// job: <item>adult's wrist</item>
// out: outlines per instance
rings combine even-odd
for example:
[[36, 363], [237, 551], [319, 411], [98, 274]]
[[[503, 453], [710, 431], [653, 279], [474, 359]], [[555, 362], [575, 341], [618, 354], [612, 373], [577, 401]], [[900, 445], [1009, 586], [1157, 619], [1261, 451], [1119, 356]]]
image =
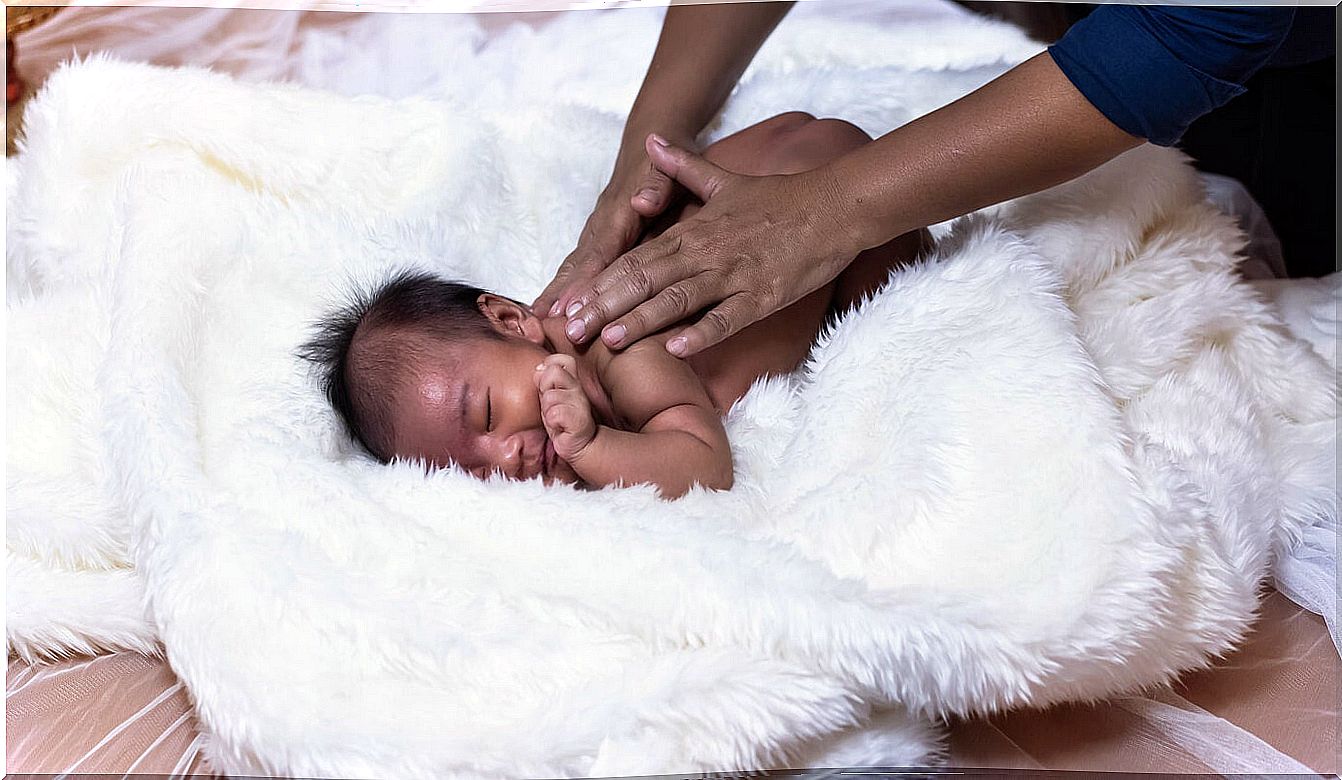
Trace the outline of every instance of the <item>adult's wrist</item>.
[[687, 147], [691, 147], [702, 127], [694, 119], [689, 116], [690, 112], [679, 109], [669, 103], [650, 110], [635, 106], [626, 122], [621, 141], [622, 148], [630, 148], [642, 152], [646, 137], [651, 133], [656, 133], [673, 142]]
[[855, 182], [840, 168], [831, 164], [813, 170], [801, 175], [803, 190], [801, 201], [809, 208], [815, 232], [827, 237], [828, 250], [837, 258], [852, 258], [866, 250], [883, 244], [906, 231], [884, 224], [882, 220], [873, 219], [874, 205], [854, 186]]
[[687, 149], [693, 149], [696, 131], [681, 123], [642, 119], [635, 122], [632, 118], [625, 128], [610, 179], [610, 186], [617, 187], [621, 184], [635, 185], [644, 177], [649, 163], [645, 147], [646, 139], [649, 134], [656, 133], [672, 143]]

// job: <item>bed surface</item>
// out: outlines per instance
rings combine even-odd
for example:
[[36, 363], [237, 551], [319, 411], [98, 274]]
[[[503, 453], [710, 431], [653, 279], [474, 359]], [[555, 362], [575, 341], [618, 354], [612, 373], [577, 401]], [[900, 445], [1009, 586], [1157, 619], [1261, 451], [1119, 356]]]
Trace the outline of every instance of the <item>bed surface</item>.
[[[1322, 619], [1274, 592], [1266, 597], [1257, 630], [1244, 646], [1208, 670], [1188, 675], [1172, 690], [1090, 706], [1074, 705], [1041, 712], [1018, 712], [953, 724], [949, 746], [950, 766], [1135, 772], [1236, 773], [1339, 772], [1339, 703], [1342, 699], [1342, 663]], [[7, 771], [24, 773], [131, 772], [184, 776], [207, 775], [188, 694], [165, 661], [129, 652], [98, 657], [73, 659], [36, 667], [11, 657], [6, 678]], [[250, 79], [293, 78], [303, 33], [320, 29], [335, 36], [355, 19], [350, 14], [216, 9], [67, 8], [51, 23], [18, 37], [19, 69], [34, 86], [72, 51], [113, 50], [125, 58], [167, 64], [203, 64]], [[802, 3], [801, 13], [878, 15], [895, 23], [912, 15], [967, 14], [963, 9], [933, 0], [895, 2]], [[540, 25], [548, 14], [491, 14], [486, 27], [499, 28], [519, 20]]]
[[[949, 753], [951, 767], [1178, 773], [1313, 772], [1334, 774], [1342, 770], [1338, 753], [1342, 665], [1321, 619], [1274, 592], [1266, 598], [1256, 632], [1244, 646], [1208, 670], [1187, 675], [1173, 690], [1091, 706], [1073, 704], [1044, 711], [1023, 711], [952, 724]], [[6, 679], [7, 771], [30, 773], [91, 772], [164, 774], [175, 777], [212, 775], [201, 756], [188, 695], [165, 661], [130, 652], [91, 658], [72, 659], [38, 667], [10, 658]]]

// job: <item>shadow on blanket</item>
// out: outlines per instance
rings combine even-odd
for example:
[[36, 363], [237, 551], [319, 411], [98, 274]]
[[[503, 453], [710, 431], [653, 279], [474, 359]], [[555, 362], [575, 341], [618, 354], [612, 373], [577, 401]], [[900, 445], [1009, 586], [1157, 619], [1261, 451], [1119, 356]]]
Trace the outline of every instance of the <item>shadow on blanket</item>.
[[[728, 417], [738, 471], [736, 490], [663, 503], [644, 487], [588, 493], [372, 464], [351, 449], [294, 353], [308, 323], [353, 281], [411, 264], [524, 296], [541, 285], [596, 194], [589, 182], [558, 204], [547, 193], [580, 171], [597, 181], [620, 129], [618, 116], [567, 106], [512, 107], [346, 99], [284, 86], [244, 86], [215, 75], [95, 61], [60, 71], [29, 109], [28, 148], [9, 167], [9, 647], [26, 655], [104, 647], [163, 648], [196, 703], [213, 767], [229, 773], [364, 776], [621, 775], [793, 765], [923, 765], [937, 760], [936, 717], [1108, 695], [1160, 683], [1229, 649], [1247, 628], [1273, 548], [1329, 503], [1336, 386], [1326, 367], [1230, 271], [1241, 240], [1231, 222], [1204, 204], [1195, 177], [1175, 152], [1144, 146], [1072, 184], [959, 221], [931, 261], [898, 274], [880, 295], [827, 333], [800, 376], [759, 383]], [[723, 121], [744, 123], [752, 94], [746, 87]], [[762, 74], [751, 88], [776, 96], [786, 82]], [[888, 68], [862, 77], [907, 84], [908, 72]]]

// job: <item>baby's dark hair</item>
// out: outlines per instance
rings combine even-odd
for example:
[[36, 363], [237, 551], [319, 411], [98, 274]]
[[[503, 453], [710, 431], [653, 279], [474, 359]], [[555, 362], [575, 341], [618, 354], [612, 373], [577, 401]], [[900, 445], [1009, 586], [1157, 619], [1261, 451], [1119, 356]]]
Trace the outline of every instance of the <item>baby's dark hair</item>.
[[317, 366], [320, 386], [353, 439], [384, 464], [392, 459], [395, 439], [392, 404], [395, 389], [413, 375], [420, 361], [415, 358], [432, 341], [457, 343], [474, 338], [500, 338], [478, 306], [479, 297], [487, 291], [420, 271], [400, 271], [369, 293], [357, 293], [351, 302], [314, 326], [315, 336], [300, 347], [299, 356]]

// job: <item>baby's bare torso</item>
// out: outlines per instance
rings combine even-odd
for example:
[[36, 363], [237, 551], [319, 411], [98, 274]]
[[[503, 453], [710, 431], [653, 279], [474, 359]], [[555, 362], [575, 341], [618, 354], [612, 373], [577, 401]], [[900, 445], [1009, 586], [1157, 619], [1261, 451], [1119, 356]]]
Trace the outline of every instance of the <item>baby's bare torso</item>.
[[[760, 377], [790, 373], [798, 368], [806, 358], [826, 318], [832, 310], [833, 284], [826, 286], [779, 312], [745, 329], [717, 345], [686, 360], [703, 383], [716, 408], [724, 414]], [[673, 331], [658, 334], [652, 337], [663, 343], [671, 337]]]

